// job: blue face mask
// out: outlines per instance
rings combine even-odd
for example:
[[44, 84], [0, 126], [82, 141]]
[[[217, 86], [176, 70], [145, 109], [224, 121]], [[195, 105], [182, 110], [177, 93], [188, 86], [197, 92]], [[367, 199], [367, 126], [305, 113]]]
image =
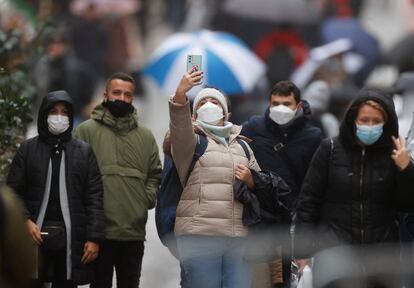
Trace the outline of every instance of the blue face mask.
[[379, 124], [370, 126], [368, 125], [360, 125], [356, 124], [356, 135], [361, 142], [366, 145], [371, 145], [375, 143], [381, 136], [383, 132], [383, 125], [385, 124]]

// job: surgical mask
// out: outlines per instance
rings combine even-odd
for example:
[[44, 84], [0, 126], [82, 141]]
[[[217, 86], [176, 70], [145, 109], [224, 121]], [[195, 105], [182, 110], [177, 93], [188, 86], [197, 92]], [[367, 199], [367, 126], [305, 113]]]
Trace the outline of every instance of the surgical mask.
[[66, 131], [69, 127], [70, 125], [68, 116], [60, 115], [49, 115], [47, 119], [48, 127], [49, 132], [53, 134], [53, 135], [57, 135], [61, 134]]
[[373, 126], [365, 125], [360, 125], [356, 124], [356, 135], [361, 142], [366, 145], [371, 145], [375, 143], [381, 136], [383, 132], [383, 124], [371, 125]]
[[133, 112], [133, 108], [132, 104], [119, 100], [106, 100], [108, 101], [104, 102], [104, 106], [108, 109], [113, 116], [117, 118], [119, 117], [123, 117]]
[[201, 106], [196, 112], [197, 112], [197, 120], [199, 120], [207, 123], [213, 125], [217, 125], [224, 116], [223, 113], [223, 109], [217, 105], [214, 104], [210, 102], [207, 102]]
[[296, 109], [294, 110], [293, 110], [288, 107], [284, 105], [276, 105], [278, 106], [274, 106], [269, 109], [269, 117], [276, 123], [280, 125], [282, 125], [286, 124], [290, 121], [292, 120], [296, 113]]

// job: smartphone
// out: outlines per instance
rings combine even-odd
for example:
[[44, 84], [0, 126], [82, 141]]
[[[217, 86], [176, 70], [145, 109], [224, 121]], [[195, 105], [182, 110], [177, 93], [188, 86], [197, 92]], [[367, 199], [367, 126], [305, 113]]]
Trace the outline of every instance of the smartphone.
[[187, 55], [187, 71], [189, 71], [195, 67], [196, 71], [202, 71], [202, 55]]

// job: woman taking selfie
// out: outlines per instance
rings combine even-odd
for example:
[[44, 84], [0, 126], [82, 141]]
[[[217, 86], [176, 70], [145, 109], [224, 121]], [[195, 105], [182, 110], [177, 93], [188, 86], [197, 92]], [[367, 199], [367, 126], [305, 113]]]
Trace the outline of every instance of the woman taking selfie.
[[[243, 258], [248, 228], [242, 224], [243, 204], [234, 198], [233, 185], [236, 180], [244, 182], [249, 189], [253, 189], [254, 185], [250, 169], [259, 170], [257, 163], [251, 150], [247, 144], [241, 144], [239, 135], [241, 128], [228, 121], [228, 108], [225, 96], [218, 89], [208, 88], [202, 89], [194, 99], [192, 119], [190, 105], [186, 94], [193, 86], [200, 85], [203, 77], [202, 72], [198, 72], [193, 69], [183, 76], [174, 95], [169, 102], [170, 112], [170, 145], [172, 157], [184, 188], [177, 209], [175, 225], [175, 232], [181, 262], [185, 276], [186, 287], [210, 288], [231, 287], [237, 288], [250, 287], [250, 275], [249, 268]], [[200, 141], [200, 137], [206, 137], [208, 142], [206, 150], [196, 163], [190, 174], [188, 173], [197, 143]]]

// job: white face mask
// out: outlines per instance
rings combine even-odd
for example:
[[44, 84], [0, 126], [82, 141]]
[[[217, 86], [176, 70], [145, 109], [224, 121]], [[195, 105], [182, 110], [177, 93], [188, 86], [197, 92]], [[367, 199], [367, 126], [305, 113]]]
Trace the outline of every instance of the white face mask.
[[290, 121], [292, 120], [296, 113], [296, 109], [294, 110], [293, 110], [288, 107], [284, 105], [278, 105], [270, 108], [270, 110], [269, 117], [276, 123], [280, 125], [282, 125], [286, 124]]
[[60, 115], [49, 115], [47, 121], [48, 125], [48, 129], [52, 134], [57, 135], [58, 135], [66, 131], [69, 127], [69, 118], [68, 116]]
[[207, 123], [213, 125], [217, 125], [224, 116], [223, 113], [223, 109], [217, 105], [214, 104], [210, 102], [207, 102], [201, 106], [196, 112], [197, 112], [197, 120], [199, 120]]

